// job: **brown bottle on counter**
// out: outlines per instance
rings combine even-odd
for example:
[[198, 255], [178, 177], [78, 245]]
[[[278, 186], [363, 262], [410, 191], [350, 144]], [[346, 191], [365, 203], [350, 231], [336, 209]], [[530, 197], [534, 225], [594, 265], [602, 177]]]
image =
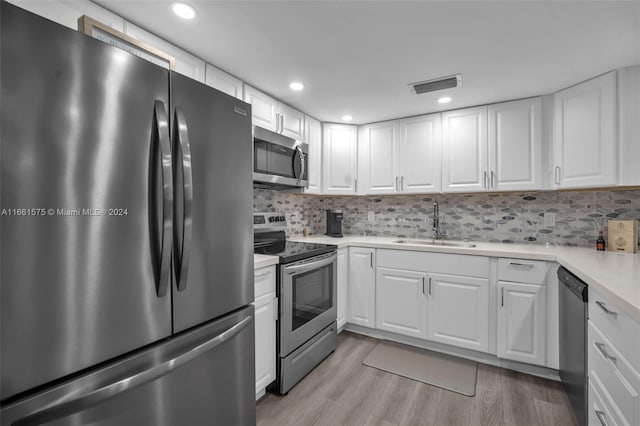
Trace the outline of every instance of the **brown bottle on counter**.
[[596, 242], [596, 250], [599, 251], [605, 251], [605, 241], [603, 237], [603, 231], [601, 230], [600, 229], [598, 238]]

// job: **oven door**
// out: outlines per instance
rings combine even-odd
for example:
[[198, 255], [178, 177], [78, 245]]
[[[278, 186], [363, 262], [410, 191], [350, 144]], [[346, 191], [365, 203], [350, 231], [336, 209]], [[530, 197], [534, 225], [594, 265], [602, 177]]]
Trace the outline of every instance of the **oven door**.
[[258, 127], [254, 127], [253, 158], [254, 156], [253, 177], [254, 182], [276, 185], [283, 185], [295, 187], [308, 187], [307, 167], [308, 144], [284, 136]]
[[279, 356], [284, 357], [336, 320], [337, 316], [336, 299], [337, 265], [337, 256], [335, 252], [287, 265], [281, 265], [280, 321], [280, 345]]

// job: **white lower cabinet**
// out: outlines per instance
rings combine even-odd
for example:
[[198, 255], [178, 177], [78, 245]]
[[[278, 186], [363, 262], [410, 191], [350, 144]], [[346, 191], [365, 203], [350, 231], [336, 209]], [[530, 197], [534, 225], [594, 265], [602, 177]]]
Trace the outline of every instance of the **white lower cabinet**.
[[348, 306], [347, 310], [348, 322], [354, 324], [372, 328], [375, 327], [375, 250], [369, 248], [351, 247], [348, 254], [349, 268], [348, 291]]
[[266, 387], [276, 379], [276, 334], [277, 302], [275, 290], [275, 278], [276, 280], [275, 265], [255, 270], [254, 275], [255, 299], [254, 303], [255, 315], [255, 359], [256, 381], [256, 399], [260, 398], [265, 392]]
[[383, 268], [377, 268], [376, 279], [376, 328], [418, 338], [427, 338], [427, 311], [426, 284], [427, 274], [420, 272]]
[[498, 357], [538, 365], [545, 365], [546, 355], [546, 286], [538, 284], [528, 284], [499, 281], [497, 353]]
[[337, 324], [339, 333], [347, 322], [348, 281], [349, 277], [348, 248], [340, 248], [337, 253]]
[[485, 278], [470, 277], [441, 274], [429, 274], [427, 287], [428, 299], [428, 320], [427, 335], [428, 339], [439, 342], [482, 352], [488, 352], [489, 348], [489, 280]]

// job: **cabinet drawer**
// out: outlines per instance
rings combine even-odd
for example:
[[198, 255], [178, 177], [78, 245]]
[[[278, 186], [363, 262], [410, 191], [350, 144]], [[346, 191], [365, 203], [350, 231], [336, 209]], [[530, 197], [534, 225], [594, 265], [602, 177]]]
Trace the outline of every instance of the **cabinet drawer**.
[[489, 259], [483, 256], [463, 255], [443, 253], [425, 252], [402, 250], [394, 250], [378, 249], [376, 266], [411, 271], [435, 273], [450, 274], [465, 276], [488, 278], [489, 274]]
[[627, 361], [617, 350], [602, 334], [593, 323], [589, 321], [588, 338], [588, 353], [589, 377], [601, 384], [605, 395], [609, 395], [622, 416], [628, 424], [635, 425], [640, 424], [640, 378]]
[[536, 284], [545, 284], [549, 265], [547, 262], [518, 259], [500, 258], [498, 261], [498, 280], [503, 281]]
[[607, 299], [589, 287], [589, 293], [588, 312], [589, 318], [602, 333], [616, 348], [622, 355], [633, 367], [638, 372], [640, 372], [640, 324], [620, 310], [615, 305], [610, 303]]
[[607, 398], [603, 396], [602, 388], [597, 381], [589, 380], [589, 392], [587, 412], [588, 426], [623, 426], [624, 424], [619, 417], [617, 412], [612, 408], [611, 403]]
[[270, 266], [258, 269], [254, 271], [254, 298], [257, 299], [262, 296], [269, 293], [276, 291], [275, 286], [275, 266]]

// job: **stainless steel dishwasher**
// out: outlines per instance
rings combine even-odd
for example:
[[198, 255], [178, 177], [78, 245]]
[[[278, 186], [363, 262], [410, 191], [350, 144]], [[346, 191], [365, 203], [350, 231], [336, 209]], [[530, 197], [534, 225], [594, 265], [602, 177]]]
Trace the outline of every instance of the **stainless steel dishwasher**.
[[559, 321], [560, 331], [559, 336], [560, 340], [559, 345], [560, 354], [559, 363], [561, 380], [574, 410], [579, 426], [587, 426], [586, 416], [588, 392], [587, 367], [587, 324], [588, 314], [587, 310], [588, 292], [588, 285], [564, 268], [560, 267], [557, 273], [559, 280]]

